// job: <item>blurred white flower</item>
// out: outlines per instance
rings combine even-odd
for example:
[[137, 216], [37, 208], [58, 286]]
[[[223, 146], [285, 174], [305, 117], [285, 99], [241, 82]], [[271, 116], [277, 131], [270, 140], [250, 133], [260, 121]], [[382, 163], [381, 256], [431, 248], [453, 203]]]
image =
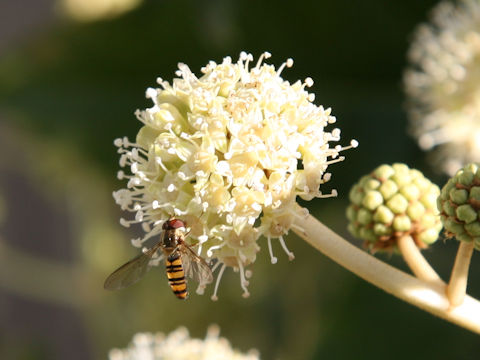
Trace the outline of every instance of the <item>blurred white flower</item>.
[[192, 244], [198, 244], [198, 253], [204, 257], [217, 260], [212, 270], [219, 270], [212, 299], [216, 299], [218, 284], [227, 265], [239, 271], [244, 296], [248, 296], [248, 277], [252, 274], [244, 268], [254, 262], [259, 248], [257, 241], [261, 235], [267, 238], [272, 263], [277, 262], [272, 250], [271, 239], [277, 239], [291, 260], [295, 257], [286, 247], [284, 237], [292, 226], [296, 214], [295, 207], [297, 195], [306, 200], [318, 197], [336, 196], [336, 190], [324, 195], [319, 187], [331, 178], [326, 171], [328, 165], [343, 160], [339, 155], [340, 151], [358, 145], [353, 139], [348, 147], [329, 145], [340, 139], [340, 129], [325, 131], [326, 126], [335, 122], [330, 110], [313, 105], [314, 95], [304, 90], [313, 84], [311, 78], [291, 84], [280, 77], [283, 68], [292, 66], [293, 60], [289, 59], [276, 70], [274, 66], [261, 63], [271, 55], [265, 52], [253, 67], [249, 67], [253, 56], [242, 52], [239, 61], [233, 64], [230, 57], [226, 57], [220, 65], [210, 61], [202, 70], [203, 76], [197, 78], [184, 63], [180, 65], [172, 85], [158, 78], [161, 89], [148, 88], [145, 95], [154, 102], [153, 107], [136, 113], [143, 125], [134, 144], [126, 138], [115, 140], [120, 156], [120, 166], [130, 168], [130, 176], [120, 171], [117, 177], [128, 180], [127, 188], [113, 193], [120, 208], [136, 213], [133, 220], [121, 220], [122, 225], [141, 223], [146, 234], [143, 238], [133, 240], [133, 244], [140, 247], [146, 239], [159, 234], [164, 220], [174, 215], [185, 221], [191, 230], [187, 240]]
[[120, 15], [137, 7], [143, 0], [60, 0], [59, 5], [62, 12], [74, 19], [80, 21], [92, 21], [111, 18]]
[[428, 150], [435, 148], [433, 153], [436, 164], [444, 171], [452, 175], [466, 163], [480, 161], [480, 0], [460, 0], [456, 6], [449, 2], [442, 2], [433, 9], [430, 24], [423, 24], [418, 27], [409, 51], [410, 66], [405, 73], [404, 79], [408, 100], [408, 108], [411, 119], [411, 130], [423, 149]]
[[135, 335], [132, 342], [127, 349], [114, 349], [109, 352], [109, 360], [259, 360], [258, 352], [254, 350], [250, 350], [247, 354], [243, 354], [231, 348], [229, 341], [227, 339], [219, 337], [219, 328], [216, 326], [210, 326], [207, 332], [207, 337], [203, 340], [190, 338], [187, 328], [181, 327], [166, 336], [161, 333], [154, 334], [148, 333], [139, 333]]

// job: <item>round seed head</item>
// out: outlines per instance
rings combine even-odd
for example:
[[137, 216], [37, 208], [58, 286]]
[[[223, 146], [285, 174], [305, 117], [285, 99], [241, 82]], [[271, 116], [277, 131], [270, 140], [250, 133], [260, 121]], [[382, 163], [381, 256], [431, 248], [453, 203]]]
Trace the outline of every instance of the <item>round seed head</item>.
[[475, 248], [480, 248], [480, 221], [479, 217], [480, 211], [480, 165], [471, 163], [461, 169], [445, 184], [437, 201], [437, 206], [441, 213], [441, 220], [445, 228], [447, 236], [454, 237], [459, 241], [474, 242]]
[[[364, 176], [352, 188], [350, 192], [351, 203], [347, 210], [347, 217], [350, 222], [348, 228], [353, 235], [364, 240], [366, 247], [372, 251], [384, 250], [391, 251], [396, 248], [396, 242], [401, 236], [410, 235], [419, 248], [425, 248], [436, 241], [442, 226], [437, 208], [437, 198], [440, 193], [439, 188], [424, 177], [420, 170], [410, 169], [407, 165], [398, 163], [391, 165], [381, 165], [368, 175]], [[465, 195], [456, 192], [455, 196], [460, 197]], [[480, 186], [477, 194], [480, 200]], [[455, 213], [455, 208], [449, 211]]]

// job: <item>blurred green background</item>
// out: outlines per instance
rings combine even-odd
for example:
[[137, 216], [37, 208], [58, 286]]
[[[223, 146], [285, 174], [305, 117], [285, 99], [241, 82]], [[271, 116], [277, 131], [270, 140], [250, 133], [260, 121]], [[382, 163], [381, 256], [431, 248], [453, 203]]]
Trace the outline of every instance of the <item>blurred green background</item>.
[[[315, 81], [316, 103], [332, 108], [345, 145], [353, 137], [361, 143], [358, 149], [346, 152], [346, 161], [329, 167], [334, 179], [327, 185], [339, 190], [339, 198], [312, 201], [308, 206], [311, 212], [334, 230], [358, 244], [346, 231], [345, 209], [350, 187], [359, 177], [382, 163], [404, 162], [421, 170], [441, 187], [446, 179], [433, 170], [408, 133], [401, 81], [409, 40], [416, 25], [424, 20], [435, 1], [369, 1], [325, 0], [313, 2], [251, 1], [135, 1], [125, 6], [129, 11], [94, 10], [106, 0], [83, 1], [83, 13], [74, 7], [74, 1], [4, 0], [0, 2], [0, 213], [0, 359], [106, 359], [109, 348], [126, 346], [136, 331], [170, 331], [184, 324], [194, 337], [203, 337], [210, 323], [218, 323], [222, 334], [239, 350], [259, 349], [262, 359], [477, 359], [480, 352], [479, 336], [425, 313], [386, 294], [343, 269], [293, 235], [287, 241], [297, 260], [290, 262], [279, 246], [274, 247], [280, 262], [272, 266], [263, 238], [250, 283], [251, 298], [242, 299], [238, 274], [227, 271], [220, 287], [218, 303], [209, 300], [210, 288], [205, 296], [192, 295], [187, 302], [179, 301], [170, 293], [161, 267], [150, 272], [142, 282], [126, 290], [113, 293], [103, 291], [103, 280], [113, 269], [137, 253], [128, 240], [136, 234], [118, 225], [120, 213], [110, 193], [126, 185], [115, 178], [119, 160], [112, 140], [125, 135], [133, 139], [140, 126], [132, 112], [151, 105], [145, 98], [145, 88], [154, 86], [157, 75], [171, 81], [178, 62], [185, 62], [196, 72], [210, 60], [218, 61], [230, 54], [234, 60], [243, 49], [256, 57], [265, 50], [273, 54], [269, 62], [279, 66], [288, 56], [295, 59], [294, 67], [283, 72], [283, 78], [293, 81], [311, 76]], [[440, 241], [425, 254], [444, 279], [448, 278], [457, 243]], [[476, 253], [472, 261], [469, 293], [480, 298], [480, 262]], [[382, 256], [385, 261], [406, 270], [401, 258]]]

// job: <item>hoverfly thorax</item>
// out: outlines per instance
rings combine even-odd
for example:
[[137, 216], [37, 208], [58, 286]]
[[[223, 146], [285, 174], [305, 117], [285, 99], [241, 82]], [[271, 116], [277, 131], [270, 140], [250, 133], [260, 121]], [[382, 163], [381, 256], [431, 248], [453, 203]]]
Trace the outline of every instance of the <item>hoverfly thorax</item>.
[[176, 248], [183, 239], [184, 235], [185, 235], [186, 223], [179, 219], [174, 218], [170, 218], [161, 226], [164, 231], [162, 238], [163, 248], [167, 250], [172, 250]]

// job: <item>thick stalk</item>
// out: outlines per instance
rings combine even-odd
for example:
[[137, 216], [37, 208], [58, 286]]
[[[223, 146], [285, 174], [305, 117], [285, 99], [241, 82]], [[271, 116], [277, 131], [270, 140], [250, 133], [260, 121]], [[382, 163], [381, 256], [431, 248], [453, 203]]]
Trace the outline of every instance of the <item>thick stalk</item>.
[[411, 236], [407, 235], [399, 238], [397, 242], [397, 246], [405, 261], [415, 276], [420, 279], [428, 282], [437, 283], [441, 285], [444, 283], [439, 276], [423, 256]]
[[480, 334], [480, 301], [466, 295], [464, 302], [456, 308], [448, 312], [449, 302], [445, 293], [445, 286], [430, 282], [426, 282], [405, 273], [377, 259], [351, 244], [310, 215], [305, 215], [304, 210], [298, 207], [298, 214], [293, 228], [297, 234], [315, 248], [330, 258], [358, 276], [389, 293], [409, 303], [435, 315], [472, 331]]
[[448, 298], [452, 309], [462, 304], [466, 294], [467, 283], [470, 261], [474, 248], [473, 243], [460, 242], [450, 280], [446, 292]]

